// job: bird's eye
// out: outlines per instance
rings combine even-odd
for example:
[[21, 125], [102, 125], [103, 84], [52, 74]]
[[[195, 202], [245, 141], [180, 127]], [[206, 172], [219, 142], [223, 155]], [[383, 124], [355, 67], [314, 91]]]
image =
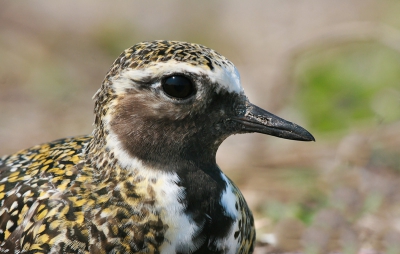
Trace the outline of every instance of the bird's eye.
[[180, 75], [175, 75], [167, 77], [166, 78], [162, 80], [162, 87], [165, 93], [172, 97], [182, 99], [186, 98], [193, 94], [195, 92], [195, 88], [194, 85], [190, 79], [184, 76]]

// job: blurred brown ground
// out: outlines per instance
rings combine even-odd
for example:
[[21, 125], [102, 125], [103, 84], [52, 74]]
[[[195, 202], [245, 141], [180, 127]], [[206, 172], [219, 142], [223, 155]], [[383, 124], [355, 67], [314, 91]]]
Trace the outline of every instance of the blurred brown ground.
[[[235, 63], [241, 74], [243, 87], [252, 102], [282, 117], [300, 124], [315, 134], [308, 121], [298, 109], [295, 98], [299, 91], [306, 89], [296, 79], [295, 68], [304, 54], [315, 49], [322, 51], [352, 43], [357, 47], [366, 42], [373, 42], [397, 52], [400, 66], [400, 43], [398, 34], [400, 29], [400, 5], [398, 1], [362, 0], [240, 1], [131, 1], [32, 1], [0, 1], [0, 154], [8, 154], [33, 145], [68, 136], [91, 133], [93, 103], [91, 97], [99, 87], [106, 72], [113, 61], [124, 49], [140, 41], [159, 39], [188, 41], [202, 44], [214, 49]], [[239, 186], [255, 214], [260, 244], [255, 253], [277, 253], [301, 251], [308, 253], [400, 253], [400, 118], [388, 123], [358, 124], [336, 132], [316, 134], [316, 143], [294, 142], [256, 134], [231, 137], [223, 143], [218, 153], [218, 164]], [[400, 79], [393, 86], [400, 102]]]

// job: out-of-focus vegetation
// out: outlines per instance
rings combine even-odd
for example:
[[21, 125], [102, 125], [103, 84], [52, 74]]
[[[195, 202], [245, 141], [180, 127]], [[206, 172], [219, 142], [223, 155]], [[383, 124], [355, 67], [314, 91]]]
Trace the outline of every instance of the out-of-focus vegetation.
[[256, 253], [373, 253], [400, 253], [400, 36], [400, 2], [375, 0], [301, 1], [235, 1], [225, 0], [216, 2], [172, 1], [113, 1], [100, 3], [96, 1], [61, 1], [53, 2], [34, 0], [27, 2], [0, 1], [0, 154], [7, 154], [40, 143], [63, 137], [91, 133], [93, 119], [91, 98], [98, 88], [111, 63], [126, 48], [140, 41], [159, 39], [180, 40], [200, 43], [216, 50], [234, 62], [241, 73], [243, 87], [252, 102], [282, 117], [306, 127], [316, 138], [316, 142], [308, 143], [283, 140], [258, 134], [234, 136], [225, 141], [218, 152], [218, 164], [242, 190], [255, 215], [259, 242]]
[[400, 119], [400, 53], [375, 43], [359, 43], [350, 45], [346, 45], [332, 49], [328, 49], [321, 52], [312, 52], [307, 56], [302, 58], [297, 69], [297, 79], [301, 87], [296, 95], [296, 104], [299, 105], [311, 128], [317, 132], [324, 133], [345, 131], [352, 127], [364, 129], [376, 127], [383, 124], [390, 124]]
[[260, 206], [260, 211], [272, 221], [281, 251], [302, 249], [308, 253], [326, 253], [334, 251], [342, 251], [346, 253], [400, 253], [399, 208], [400, 144], [399, 140], [400, 100], [400, 52], [375, 43], [368, 43], [353, 43], [323, 50], [310, 50], [299, 56], [293, 64], [295, 66], [294, 81], [299, 87], [295, 94], [294, 104], [298, 106], [295, 111], [303, 117], [317, 137], [322, 137], [326, 142], [335, 143], [336, 139], [341, 139], [330, 164], [323, 164], [316, 168], [323, 171], [317, 174], [304, 168], [292, 168], [280, 173], [281, 178], [285, 173], [290, 172], [285, 183], [296, 188], [297, 195], [289, 194], [293, 198], [297, 196], [298, 202], [269, 199]]

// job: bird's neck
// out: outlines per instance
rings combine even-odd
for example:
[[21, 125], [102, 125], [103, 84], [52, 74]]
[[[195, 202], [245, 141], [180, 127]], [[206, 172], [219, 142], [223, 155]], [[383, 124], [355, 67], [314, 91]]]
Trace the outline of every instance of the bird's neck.
[[99, 129], [95, 129], [92, 139], [85, 150], [85, 155], [86, 163], [90, 164], [91, 168], [95, 169], [97, 179], [100, 180], [107, 178], [113, 175], [121, 173], [125, 174], [130, 172], [145, 171], [175, 172], [179, 174], [194, 174], [201, 171], [213, 178], [219, 178], [221, 172], [216, 163], [215, 154], [217, 149], [201, 149], [201, 144], [188, 147], [183, 146], [179, 149], [162, 145], [157, 149], [146, 147], [146, 144], [142, 143], [136, 144], [143, 149], [135, 149], [136, 153], [132, 153], [132, 151], [127, 151], [122, 140], [111, 131]]
[[[124, 204], [136, 199], [150, 206], [149, 213], [156, 211], [153, 216], [158, 216], [163, 211], [177, 211], [184, 218], [189, 218], [194, 224], [197, 229], [195, 240], [203, 241], [209, 237], [213, 239], [225, 239], [226, 235], [232, 230], [232, 226], [237, 218], [237, 211], [235, 207], [235, 197], [232, 191], [231, 183], [218, 167], [215, 162], [215, 157], [207, 161], [200, 161], [189, 156], [172, 162], [168, 164], [150, 163], [140, 158], [133, 156], [122, 148], [119, 140], [110, 132], [95, 132], [94, 136], [86, 150], [86, 163], [90, 163], [94, 171], [92, 179], [97, 183], [93, 186], [100, 186], [106, 182], [108, 186], [119, 186], [117, 190], [124, 193], [115, 198], [117, 204]], [[131, 193], [135, 194], [130, 201], [124, 200]], [[177, 221], [171, 221], [171, 225], [176, 225]], [[171, 216], [166, 218], [175, 218], [175, 214]], [[165, 193], [173, 193], [166, 196]]]

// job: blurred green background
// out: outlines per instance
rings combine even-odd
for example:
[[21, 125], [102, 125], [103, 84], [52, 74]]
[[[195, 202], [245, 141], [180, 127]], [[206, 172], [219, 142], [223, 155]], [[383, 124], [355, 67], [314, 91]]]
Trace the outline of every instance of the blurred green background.
[[250, 100], [255, 104], [305, 127], [316, 137], [317, 142], [307, 143], [290, 141], [254, 134], [234, 136], [225, 141], [219, 150], [217, 159], [220, 166], [240, 187], [255, 215], [259, 242], [255, 253], [287, 253], [300, 250], [306, 253], [400, 253], [400, 2], [376, 0], [329, 0], [201, 1], [83, 1], [0, 1], [0, 154], [8, 154], [30, 146], [63, 137], [90, 133], [92, 129], [93, 94], [97, 91], [107, 70], [117, 56], [125, 49], [140, 41], [159, 39], [178, 40], [200, 43], [218, 51], [235, 63], [241, 74], [242, 84]]

